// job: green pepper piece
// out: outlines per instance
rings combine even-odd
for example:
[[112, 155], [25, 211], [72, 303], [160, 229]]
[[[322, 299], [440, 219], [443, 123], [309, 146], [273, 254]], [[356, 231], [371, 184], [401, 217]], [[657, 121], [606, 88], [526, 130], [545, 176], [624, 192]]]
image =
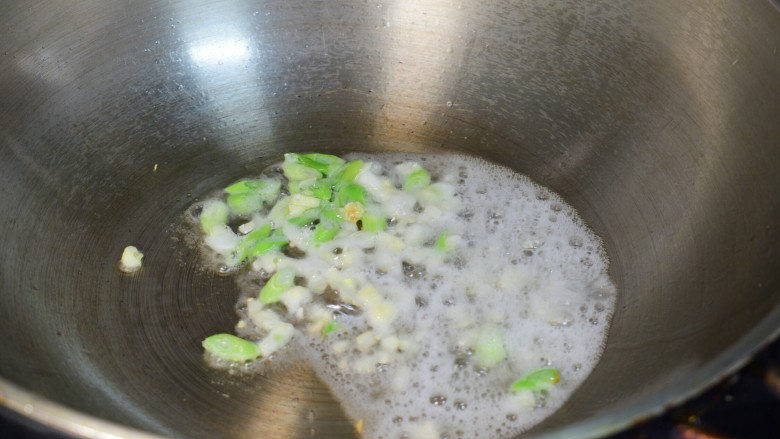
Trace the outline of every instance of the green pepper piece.
[[234, 183], [233, 183], [223, 190], [229, 194], [233, 194], [249, 192], [253, 192], [261, 188], [265, 184], [261, 181], [257, 180], [240, 180]]
[[332, 191], [330, 181], [326, 180], [320, 180], [305, 189], [311, 193], [311, 195], [323, 201], [330, 201], [332, 195]]
[[266, 201], [276, 197], [281, 189], [281, 182], [277, 180], [265, 179], [246, 179], [244, 180], [240, 180], [230, 185], [223, 190], [229, 194], [234, 194], [251, 192], [259, 195]]
[[304, 181], [298, 180], [290, 180], [287, 187], [289, 193], [292, 194], [302, 193], [303, 189]]
[[335, 200], [337, 206], [342, 207], [351, 202], [357, 202], [366, 205], [365, 196], [365, 189], [360, 185], [352, 183], [348, 183], [339, 188]]
[[271, 224], [266, 224], [262, 226], [257, 228], [256, 228], [247, 234], [242, 241], [242, 244], [252, 244], [260, 240], [267, 238], [271, 235], [272, 229]]
[[240, 263], [248, 257], [254, 257], [259, 256], [269, 251], [280, 249], [289, 242], [280, 230], [275, 231], [272, 237], [271, 233], [272, 229], [271, 224], [265, 224], [249, 233], [243, 238], [238, 247], [238, 253], [236, 256], [236, 264]]
[[413, 193], [431, 184], [431, 178], [428, 172], [424, 169], [416, 169], [408, 175], [403, 183], [402, 188], [405, 192]]
[[297, 162], [287, 162], [287, 161], [281, 165], [285, 176], [291, 181], [302, 181], [312, 179], [318, 179], [322, 178], [322, 173], [315, 169]]
[[281, 188], [281, 182], [277, 180], [268, 180], [249, 179], [237, 181], [224, 189], [229, 194], [227, 200], [227, 204], [234, 213], [238, 215], [247, 215], [255, 211], [259, 211], [264, 203], [273, 201], [279, 196]]
[[340, 232], [340, 227], [337, 223], [333, 223], [328, 221], [321, 221], [316, 227], [312, 236], [312, 240], [317, 243], [321, 243], [329, 241], [335, 238], [335, 236]]
[[490, 367], [494, 366], [506, 358], [506, 351], [504, 346], [503, 331], [498, 327], [494, 325], [486, 325], [479, 330], [476, 346], [474, 352], [474, 357], [479, 365], [485, 367]]
[[230, 334], [222, 333], [210, 336], [203, 340], [202, 345], [205, 350], [223, 360], [235, 362], [245, 362], [256, 358], [261, 355], [257, 344]]
[[342, 220], [341, 215], [338, 210], [332, 207], [328, 207], [320, 209], [320, 214], [321, 220], [328, 221], [333, 223], [337, 223]]
[[227, 263], [230, 266], [236, 266], [240, 264], [249, 257], [253, 257], [258, 256], [270, 250], [283, 247], [287, 242], [283, 240], [283, 236], [270, 237], [272, 229], [271, 224], [266, 224], [255, 229], [246, 235], [237, 246], [231, 258]]
[[560, 381], [560, 374], [557, 368], [541, 368], [524, 375], [510, 386], [510, 391], [515, 392], [523, 390], [537, 391], [546, 390]]
[[324, 337], [331, 333], [338, 331], [342, 328], [342, 325], [339, 323], [331, 320], [327, 323], [323, 327], [321, 332], [323, 337]]
[[281, 228], [278, 228], [268, 237], [258, 240], [250, 250], [248, 256], [256, 257], [264, 254], [270, 251], [280, 250], [290, 242], [285, 236]]
[[434, 247], [435, 247], [437, 251], [439, 251], [443, 253], [446, 253], [448, 249], [447, 246], [446, 242], [447, 238], [449, 235], [446, 230], [437, 237]]
[[345, 163], [339, 170], [334, 173], [334, 176], [337, 186], [352, 183], [355, 179], [361, 170], [363, 166], [363, 160], [355, 160]]
[[259, 295], [259, 300], [264, 304], [269, 304], [279, 302], [284, 292], [285, 292], [294, 285], [295, 271], [291, 268], [284, 268], [277, 271], [267, 282], [263, 287]]
[[342, 166], [345, 162], [344, 160], [334, 155], [315, 153], [310, 153], [308, 154], [298, 155], [299, 162], [309, 167], [317, 170], [326, 175], [329, 175]]
[[307, 210], [300, 216], [288, 219], [289, 222], [300, 227], [302, 227], [312, 223], [319, 218], [320, 214], [320, 208], [312, 208]]
[[260, 210], [263, 204], [263, 200], [259, 194], [248, 192], [244, 192], [242, 193], [236, 193], [232, 194], [227, 197], [227, 204], [234, 213], [238, 215], [246, 215]]
[[279, 224], [283, 221], [287, 220], [288, 218], [291, 196], [285, 196], [278, 200], [271, 209], [268, 214], [268, 218], [275, 222], [275, 224]]
[[250, 256], [255, 257], [260, 256], [270, 251], [280, 250], [289, 243], [289, 240], [283, 239], [279, 239], [269, 238], [259, 242], [251, 249]]
[[361, 224], [361, 230], [368, 232], [378, 232], [387, 229], [387, 219], [383, 216], [375, 213], [370, 210], [372, 209], [367, 209], [364, 213], [360, 220]]
[[226, 224], [229, 216], [229, 209], [227, 205], [221, 201], [211, 201], [204, 203], [200, 216], [201, 227], [206, 234], [210, 234], [215, 227]]

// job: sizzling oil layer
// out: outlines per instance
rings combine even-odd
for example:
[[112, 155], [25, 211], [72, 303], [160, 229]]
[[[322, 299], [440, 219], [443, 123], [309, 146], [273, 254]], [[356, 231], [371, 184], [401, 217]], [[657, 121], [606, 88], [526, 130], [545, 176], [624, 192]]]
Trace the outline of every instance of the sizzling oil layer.
[[[414, 209], [412, 222], [399, 217], [387, 231], [402, 242], [384, 239], [340, 239], [338, 246], [338, 276], [372, 283], [383, 299], [392, 302], [399, 316], [386, 328], [366, 324], [366, 316], [343, 313], [336, 317], [344, 329], [326, 337], [300, 330], [289, 346], [275, 355], [305, 357], [355, 420], [363, 420], [365, 437], [377, 438], [480, 438], [511, 437], [531, 427], [558, 408], [591, 371], [600, 356], [614, 304], [615, 289], [606, 274], [608, 263], [599, 239], [585, 227], [575, 211], [554, 194], [511, 171], [471, 157], [455, 155], [417, 155], [387, 154], [351, 156], [375, 163], [374, 170], [395, 179], [395, 165], [406, 162], [417, 162], [430, 171], [435, 181], [446, 182], [456, 189], [453, 203]], [[562, 381], [543, 392], [509, 392], [509, 386], [523, 374], [544, 366], [559, 369]], [[501, 334], [507, 358], [490, 367], [481, 366], [475, 355], [486, 327]], [[299, 275], [315, 283], [335, 261], [314, 250], [295, 262]], [[443, 230], [452, 237], [450, 255], [437, 257], [431, 247]], [[252, 332], [253, 306], [241, 306], [243, 336], [259, 337]], [[256, 273], [247, 273], [240, 284], [251, 285]], [[256, 296], [256, 288], [245, 293]]]

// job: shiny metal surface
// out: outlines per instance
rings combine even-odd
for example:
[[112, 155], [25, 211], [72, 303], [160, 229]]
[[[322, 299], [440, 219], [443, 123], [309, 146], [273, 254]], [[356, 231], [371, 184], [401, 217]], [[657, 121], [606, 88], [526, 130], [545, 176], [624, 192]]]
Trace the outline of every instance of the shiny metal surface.
[[[198, 343], [205, 335], [233, 327], [236, 291], [230, 279], [215, 278], [197, 269], [197, 255], [177, 244], [176, 218], [197, 196], [265, 166], [288, 150], [446, 150], [476, 154], [506, 164], [563, 194], [605, 240], [621, 294], [603, 359], [590, 378], [563, 409], [531, 432], [581, 438], [612, 432], [697, 391], [744, 360], [780, 328], [780, 13], [767, 0], [550, 1], [546, 0], [186, 1], [80, 1], [76, 2], [8, 1], [0, 3], [3, 40], [0, 58], [0, 326], [3, 335], [0, 369], [0, 402], [14, 410], [71, 433], [92, 437], [132, 436], [139, 431], [177, 437], [350, 437], [353, 429], [337, 404], [306, 367], [253, 379], [225, 375], [205, 368]], [[146, 254], [144, 270], [130, 278], [113, 269], [123, 246], [138, 245]]]

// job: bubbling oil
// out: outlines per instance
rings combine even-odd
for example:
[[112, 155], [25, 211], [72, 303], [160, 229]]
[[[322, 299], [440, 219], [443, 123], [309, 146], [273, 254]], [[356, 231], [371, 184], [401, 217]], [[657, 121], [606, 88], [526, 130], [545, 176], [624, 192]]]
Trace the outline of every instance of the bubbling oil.
[[[457, 155], [417, 155], [389, 154], [352, 156], [380, 164], [384, 170], [404, 161], [420, 162], [437, 179], [454, 183], [460, 203], [459, 210], [445, 220], [447, 229], [459, 231], [465, 242], [457, 262], [446, 264], [420, 264], [416, 272], [424, 275], [396, 278], [386, 275], [376, 281], [386, 289], [414, 290], [415, 304], [404, 311], [409, 335], [420, 344], [415, 354], [401, 364], [379, 365], [369, 374], [344, 369], [344, 364], [360, 363], [363, 353], [351, 351], [322, 360], [323, 353], [332, 353], [338, 338], [317, 340], [309, 351], [310, 362], [355, 419], [364, 419], [366, 437], [382, 438], [415, 437], [485, 438], [512, 437], [536, 424], [559, 408], [596, 365], [603, 347], [617, 291], [607, 275], [608, 261], [600, 239], [588, 229], [577, 213], [557, 195], [510, 170], [476, 158]], [[508, 335], [505, 340], [507, 360], [489, 369], [476, 365], [468, 341], [470, 327], [488, 322], [499, 325]], [[549, 366], [557, 367], [562, 377], [559, 384], [535, 398], [532, 408], [518, 403], [507, 389], [523, 372]], [[372, 260], [363, 261], [371, 269]]]
[[[362, 420], [364, 437], [384, 439], [510, 438], [528, 429], [558, 409], [593, 369], [601, 355], [615, 302], [616, 290], [607, 273], [609, 263], [600, 239], [585, 224], [574, 209], [553, 192], [508, 169], [473, 157], [453, 154], [431, 155], [389, 153], [385, 154], [353, 154], [345, 158], [372, 162], [379, 172], [389, 173], [398, 163], [417, 162], [429, 171], [434, 180], [451, 184], [458, 203], [449, 211], [414, 210], [421, 218], [427, 215], [443, 229], [459, 237], [459, 249], [449, 258], [436, 260], [414, 250], [422, 246], [430, 246], [436, 235], [421, 221], [413, 226], [390, 217], [388, 232], [410, 245], [389, 259], [387, 253], [359, 242], [346, 242], [335, 256], [350, 255], [350, 264], [342, 273], [360, 275], [372, 282], [400, 310], [389, 342], [380, 337], [358, 346], [349, 342], [369, 329], [362, 315], [346, 312], [336, 315], [344, 330], [327, 337], [299, 332], [291, 344], [276, 356], [305, 359], [355, 420]], [[500, 329], [507, 358], [491, 367], [480, 365], [473, 352], [479, 328], [488, 325]], [[561, 381], [549, 389], [521, 397], [509, 390], [511, 384], [525, 373], [544, 367], [555, 367], [560, 373]], [[251, 271], [237, 274], [239, 285], [251, 285], [239, 307], [239, 334], [253, 336], [245, 297], [256, 293], [258, 273]], [[317, 269], [318, 262], [303, 255], [299, 260], [304, 274]]]

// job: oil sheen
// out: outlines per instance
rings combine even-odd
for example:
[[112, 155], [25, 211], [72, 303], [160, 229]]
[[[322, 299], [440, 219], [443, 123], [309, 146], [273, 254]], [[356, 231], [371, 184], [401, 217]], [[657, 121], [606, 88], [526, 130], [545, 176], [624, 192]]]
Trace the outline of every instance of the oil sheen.
[[[356, 422], [360, 419], [365, 438], [510, 438], [526, 430], [558, 409], [594, 368], [602, 352], [617, 292], [608, 275], [608, 260], [600, 239], [586, 226], [575, 210], [551, 191], [506, 168], [470, 156], [450, 155], [387, 154], [354, 154], [346, 157], [372, 163], [375, 174], [397, 180], [406, 163], [417, 163], [429, 171], [432, 179], [453, 191], [451, 204], [425, 207], [415, 204], [412, 221], [392, 217], [384, 239], [343, 238], [336, 248], [326, 247], [296, 257], [297, 272], [312, 289], [321, 291], [336, 264], [338, 276], [370, 284], [381, 299], [393, 304], [396, 316], [388, 327], [367, 324], [369, 316], [344, 310], [333, 315], [342, 329], [325, 337], [299, 327], [291, 343], [274, 355], [307, 361]], [[235, 274], [238, 282], [245, 290], [239, 305], [238, 333], [247, 338], [259, 336], [251, 298], [257, 294], [257, 278], [268, 274], [262, 263], [255, 263], [253, 268]], [[557, 368], [561, 381], [545, 390], [512, 392], [509, 386], [524, 374], [542, 368]], [[485, 332], [498, 333], [505, 357], [496, 363], [487, 365], [477, 357]], [[445, 230], [451, 253], [441, 258], [432, 248]], [[304, 312], [313, 313], [319, 309], [315, 299]]]

